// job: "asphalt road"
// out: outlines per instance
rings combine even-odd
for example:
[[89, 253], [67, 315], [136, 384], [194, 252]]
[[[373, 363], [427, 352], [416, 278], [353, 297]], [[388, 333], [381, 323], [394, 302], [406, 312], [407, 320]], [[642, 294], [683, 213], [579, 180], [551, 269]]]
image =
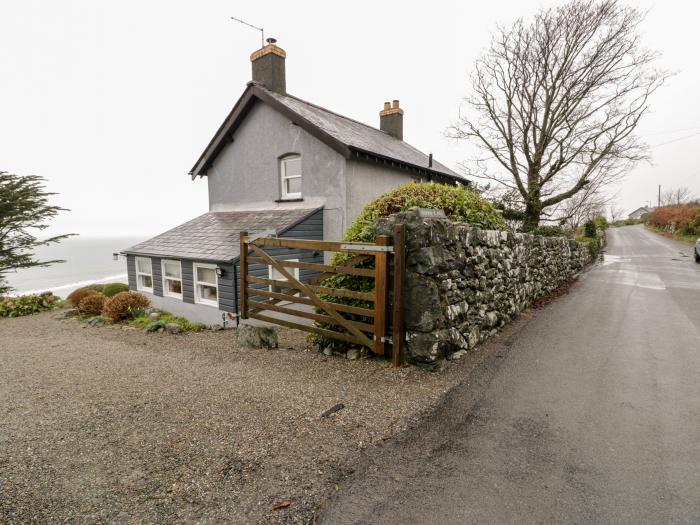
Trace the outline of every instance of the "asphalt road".
[[348, 484], [341, 486], [337, 499], [320, 513], [321, 524], [605, 523], [700, 523], [700, 265], [693, 263], [691, 247], [660, 237], [637, 226], [609, 230], [609, 243], [604, 262], [582, 276], [571, 292], [536, 313], [460, 386], [455, 389], [436, 413], [414, 430], [367, 459]]

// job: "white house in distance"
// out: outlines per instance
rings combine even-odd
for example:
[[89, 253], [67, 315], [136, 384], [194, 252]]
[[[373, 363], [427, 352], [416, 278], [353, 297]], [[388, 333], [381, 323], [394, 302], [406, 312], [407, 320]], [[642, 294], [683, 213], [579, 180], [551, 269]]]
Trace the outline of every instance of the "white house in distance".
[[632, 212], [628, 215], [628, 219], [634, 220], [638, 220], [642, 218], [642, 216], [643, 216], [652, 212], [653, 208], [644, 207], [640, 207]]
[[[432, 181], [449, 184], [470, 184], [467, 180], [421, 151], [403, 141], [403, 111], [398, 100], [385, 103], [379, 115], [379, 128], [372, 127], [293, 96], [286, 92], [285, 51], [268, 38], [268, 44], [251, 55], [252, 79], [191, 170], [191, 178], [207, 177], [210, 212], [126, 250], [129, 288], [145, 293], [157, 307], [194, 320], [211, 324], [234, 318], [239, 310], [239, 232], [273, 232], [277, 235], [297, 238], [338, 240], [368, 202], [391, 189], [410, 181]], [[317, 252], [278, 250], [274, 256], [300, 261], [323, 262], [323, 256]], [[250, 274], [281, 279], [268, 266], [250, 266]], [[299, 277], [303, 280], [311, 277], [301, 270]]]

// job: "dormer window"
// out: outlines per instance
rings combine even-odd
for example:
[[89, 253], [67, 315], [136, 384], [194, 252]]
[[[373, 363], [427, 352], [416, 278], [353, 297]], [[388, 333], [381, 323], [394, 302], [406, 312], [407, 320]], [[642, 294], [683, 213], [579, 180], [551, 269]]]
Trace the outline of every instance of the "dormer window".
[[281, 200], [302, 199], [302, 182], [301, 159], [301, 155], [290, 155], [282, 158], [280, 162], [281, 184]]

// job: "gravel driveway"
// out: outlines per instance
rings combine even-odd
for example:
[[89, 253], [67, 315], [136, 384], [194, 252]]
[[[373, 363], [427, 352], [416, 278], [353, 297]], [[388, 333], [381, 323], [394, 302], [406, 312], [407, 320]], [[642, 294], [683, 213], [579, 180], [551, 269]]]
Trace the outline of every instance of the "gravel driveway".
[[[417, 421], [462, 376], [463, 363], [441, 374], [431, 374], [412, 368], [394, 369], [382, 360], [329, 358], [308, 349], [302, 334], [286, 330], [280, 333], [281, 350], [237, 349], [233, 331], [178, 335], [154, 334], [116, 327], [86, 328], [77, 320], [56, 320], [56, 312], [15, 319], [0, 319], [0, 523], [307, 523], [323, 500], [360, 457]], [[327, 418], [319, 415], [338, 402], [346, 407]]]

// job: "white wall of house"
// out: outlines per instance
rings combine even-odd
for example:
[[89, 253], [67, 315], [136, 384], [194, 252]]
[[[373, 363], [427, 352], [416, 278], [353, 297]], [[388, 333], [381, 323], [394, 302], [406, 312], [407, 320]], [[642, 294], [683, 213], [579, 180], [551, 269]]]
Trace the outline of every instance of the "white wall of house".
[[347, 186], [346, 195], [347, 224], [350, 225], [358, 216], [368, 202], [407, 182], [420, 180], [418, 176], [413, 176], [406, 172], [388, 167], [382, 164], [374, 164], [369, 162], [357, 160], [348, 160], [346, 164], [346, 182]]
[[[346, 198], [345, 171], [345, 158], [341, 155], [266, 104], [257, 103], [237, 129], [233, 141], [222, 150], [208, 171], [209, 211], [223, 211], [286, 208], [312, 208], [324, 206], [324, 237], [328, 239], [340, 238], [347, 225], [343, 211]], [[302, 202], [275, 202], [281, 199], [280, 169], [280, 158], [291, 153], [301, 154], [302, 167]]]

